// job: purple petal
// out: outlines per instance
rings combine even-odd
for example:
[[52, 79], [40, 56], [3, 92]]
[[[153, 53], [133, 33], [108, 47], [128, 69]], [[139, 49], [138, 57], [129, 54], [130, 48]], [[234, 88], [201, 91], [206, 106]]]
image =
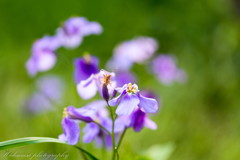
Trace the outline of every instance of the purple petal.
[[90, 76], [87, 80], [82, 81], [77, 85], [77, 89], [78, 93], [80, 96], [81, 97], [84, 99], [89, 99], [95, 96], [98, 90], [98, 89], [94, 80], [94, 75]]
[[87, 114], [83, 114], [88, 112], [88, 110], [81, 108], [77, 109], [72, 106], [69, 106], [67, 109], [68, 115], [69, 113], [69, 118], [79, 120], [86, 122], [92, 122], [93, 120], [91, 116]]
[[114, 127], [115, 125], [114, 129], [114, 133], [118, 133], [123, 131], [126, 126], [126, 122], [124, 121], [122, 121], [124, 120], [118, 117], [115, 121]]
[[84, 133], [83, 140], [84, 143], [89, 143], [91, 142], [98, 136], [100, 129], [98, 125], [94, 123], [91, 123], [87, 124], [83, 130]]
[[37, 64], [39, 72], [40, 71], [46, 71], [50, 69], [55, 65], [56, 61], [56, 55], [52, 52], [42, 52], [38, 57]]
[[155, 130], [157, 129], [157, 124], [155, 122], [150, 119], [146, 117], [144, 122], [144, 126], [150, 129]]
[[125, 94], [121, 100], [119, 106], [117, 107], [116, 114], [120, 116], [124, 116], [125, 114], [125, 116], [130, 115], [139, 103], [140, 102], [138, 97], [136, 95], [132, 94]]
[[75, 59], [74, 63], [75, 69], [74, 76], [76, 84], [77, 83], [78, 83], [83, 80], [85, 80], [91, 76], [93, 74], [94, 74], [98, 73], [99, 69], [98, 67], [99, 63], [97, 58], [93, 56], [89, 56], [89, 60], [87, 60], [83, 58], [79, 58]]
[[71, 145], [74, 145], [78, 143], [80, 135], [80, 128], [77, 122], [68, 118], [64, 118], [62, 121], [62, 126], [64, 130], [64, 133], [63, 134], [59, 136], [59, 140], [66, 142], [67, 142]]
[[26, 64], [26, 68], [30, 76], [35, 76], [37, 74], [38, 70], [35, 60], [32, 56], [27, 62]]
[[108, 103], [110, 106], [116, 106], [118, 103], [119, 105], [119, 103], [121, 99], [124, 94], [125, 93], [121, 93], [120, 95], [110, 100]]
[[158, 110], [158, 102], [154, 99], [145, 97], [139, 94], [138, 95], [140, 102], [138, 106], [140, 107], [140, 109], [148, 113], [156, 113]]
[[71, 118], [80, 120], [86, 122], [91, 122], [96, 119], [94, 118], [96, 117], [98, 112], [103, 108], [107, 106], [106, 102], [102, 100], [97, 100], [99, 101], [95, 101], [90, 103], [86, 106], [81, 108], [75, 108], [71, 106], [67, 108], [67, 112], [69, 113], [70, 117]]
[[146, 113], [142, 111], [139, 109], [137, 109], [133, 114], [131, 120], [131, 125], [136, 132], [139, 132], [143, 128], [146, 116]]
[[107, 149], [113, 148], [112, 147], [112, 140], [110, 135], [106, 135], [105, 138], [105, 144]]
[[93, 34], [101, 34], [103, 29], [102, 28], [102, 27], [99, 23], [95, 22], [92, 22], [88, 23], [84, 28], [83, 26], [82, 33], [84, 36], [85, 36]]
[[124, 84], [133, 83], [137, 80], [136, 79], [135, 75], [134, 75], [131, 73], [126, 71], [124, 72], [118, 72], [116, 75], [117, 86], [123, 86]]
[[66, 34], [65, 30], [62, 28], [58, 28], [57, 31], [57, 36], [59, 40], [61, 43], [61, 45], [65, 47], [70, 49], [75, 48], [80, 45], [83, 39], [84, 38], [80, 35], [70, 35]]

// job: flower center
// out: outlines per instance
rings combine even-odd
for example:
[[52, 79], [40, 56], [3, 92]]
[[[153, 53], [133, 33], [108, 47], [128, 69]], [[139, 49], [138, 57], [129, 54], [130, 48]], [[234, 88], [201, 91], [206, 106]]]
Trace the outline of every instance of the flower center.
[[138, 86], [135, 84], [129, 83], [127, 86], [127, 90], [126, 88], [127, 93], [133, 93], [134, 94], [138, 92], [139, 90], [138, 91]]
[[109, 74], [104, 74], [102, 79], [101, 80], [102, 83], [106, 85], [110, 84], [111, 82], [111, 75]]

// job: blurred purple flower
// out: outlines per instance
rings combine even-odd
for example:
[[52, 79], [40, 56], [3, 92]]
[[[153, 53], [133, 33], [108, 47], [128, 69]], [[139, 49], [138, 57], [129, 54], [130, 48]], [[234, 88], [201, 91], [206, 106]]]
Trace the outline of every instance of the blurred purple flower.
[[27, 112], [31, 113], [38, 114], [45, 112], [51, 109], [52, 109], [52, 104], [50, 100], [43, 94], [38, 92], [36, 92], [30, 97], [28, 98], [25, 104], [25, 105]]
[[89, 22], [86, 18], [82, 17], [71, 17], [73, 18], [69, 18], [63, 25], [63, 26], [57, 29], [57, 36], [59, 39], [61, 43], [61, 45], [67, 48], [74, 48], [80, 45], [82, 41], [84, 36], [87, 36], [93, 34], [98, 34], [102, 33], [102, 28], [100, 24], [96, 22]]
[[42, 78], [38, 79], [36, 84], [38, 89], [27, 101], [25, 105], [28, 112], [29, 111], [31, 113], [38, 114], [54, 108], [51, 107], [55, 105], [53, 104], [60, 104], [64, 91], [65, 85], [63, 81], [59, 77], [52, 75], [47, 75], [49, 76], [40, 77]]
[[65, 85], [63, 81], [60, 77], [53, 75], [46, 75], [48, 76], [41, 77], [41, 78], [37, 80], [37, 86], [40, 92], [47, 96], [49, 99], [55, 103], [60, 103], [61, 100], [65, 89]]
[[107, 89], [109, 93], [109, 95], [112, 95], [115, 87], [116, 87], [116, 83], [114, 79], [115, 79], [115, 75], [112, 71], [111, 73], [104, 70], [101, 70], [100, 72], [96, 74], [92, 74], [88, 79], [84, 80], [82, 80], [79, 84], [78, 82], [77, 88], [78, 94], [84, 99], [89, 99], [96, 95], [97, 91], [99, 91], [100, 95], [103, 96], [102, 93], [103, 86], [104, 84], [107, 85]]
[[115, 106], [118, 105], [116, 112], [117, 115], [122, 116], [126, 116], [131, 115], [131, 114], [137, 106], [142, 110], [145, 112], [152, 113], [156, 113], [158, 110], [158, 103], [155, 99], [142, 96], [139, 92], [138, 88], [139, 87], [135, 84], [128, 83], [130, 84], [125, 84], [122, 88], [118, 88], [114, 89], [117, 90], [120, 94], [119, 96], [114, 98], [109, 101], [109, 105], [111, 106]]
[[119, 71], [129, 70], [133, 64], [134, 63], [141, 63], [147, 60], [151, 57], [152, 57], [155, 52], [158, 48], [157, 42], [152, 38], [146, 37], [139, 37], [132, 40], [124, 42], [115, 48], [113, 57], [108, 63], [108, 68]]
[[117, 84], [117, 86], [123, 86], [123, 85], [128, 83], [132, 83], [136, 82], [136, 78], [135, 75], [130, 72], [126, 71], [121, 71], [116, 73], [116, 79], [115, 77]]
[[153, 60], [152, 65], [152, 69], [154, 74], [156, 74], [160, 82], [161, 82], [164, 84], [168, 85], [174, 82], [175, 81], [181, 82], [185, 82], [187, 78], [186, 74], [184, 70], [178, 68], [176, 64], [176, 58], [170, 55], [159, 55], [158, 57]]
[[83, 58], [79, 58], [75, 59], [74, 64], [75, 68], [74, 77], [76, 83], [78, 83], [83, 80], [85, 80], [91, 76], [93, 74], [95, 74], [99, 72], [99, 62], [97, 58], [97, 57], [86, 54], [86, 55], [83, 56]]
[[60, 44], [57, 38], [55, 37], [46, 36], [34, 42], [32, 49], [32, 54], [29, 60], [27, 61], [26, 66], [27, 69], [29, 74], [32, 76], [36, 75], [39, 72], [46, 71], [50, 69], [55, 65], [56, 61], [56, 59], [55, 50], [60, 47]]
[[151, 120], [148, 118], [147, 117], [146, 113], [140, 110], [141, 109], [136, 109], [131, 116], [131, 120], [130, 127], [133, 127], [134, 131], [138, 132], [142, 130], [143, 127], [146, 127], [154, 130], [158, 128], [157, 127], [156, 123]]

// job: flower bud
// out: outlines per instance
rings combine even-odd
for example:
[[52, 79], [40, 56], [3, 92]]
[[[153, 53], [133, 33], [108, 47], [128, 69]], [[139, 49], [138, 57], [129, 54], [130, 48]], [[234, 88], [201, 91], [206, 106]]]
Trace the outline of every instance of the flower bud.
[[109, 94], [108, 89], [106, 84], [104, 82], [102, 89], [102, 96], [107, 102], [109, 99]]

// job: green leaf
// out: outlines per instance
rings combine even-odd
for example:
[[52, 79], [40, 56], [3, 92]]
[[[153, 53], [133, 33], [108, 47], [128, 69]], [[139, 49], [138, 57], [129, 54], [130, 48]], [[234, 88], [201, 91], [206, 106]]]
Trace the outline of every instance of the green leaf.
[[[27, 138], [22, 138], [16, 139], [0, 142], [0, 150], [11, 149], [9, 148], [14, 148], [27, 145], [31, 144], [44, 143], [49, 143], [47, 142], [56, 143], [60, 143], [70, 145], [66, 143], [58, 140], [58, 139], [53, 138], [41, 137], [25, 137]], [[93, 160], [99, 160], [91, 154], [85, 150], [77, 146], [73, 146], [82, 152], [87, 155]]]
[[0, 142], [0, 150], [3, 150], [17, 147], [24, 146], [30, 144], [43, 143], [47, 142], [60, 143], [67, 144], [64, 142], [60, 141], [57, 139], [53, 138], [37, 137], [25, 137], [27, 138], [22, 138], [10, 140], [2, 142]]

